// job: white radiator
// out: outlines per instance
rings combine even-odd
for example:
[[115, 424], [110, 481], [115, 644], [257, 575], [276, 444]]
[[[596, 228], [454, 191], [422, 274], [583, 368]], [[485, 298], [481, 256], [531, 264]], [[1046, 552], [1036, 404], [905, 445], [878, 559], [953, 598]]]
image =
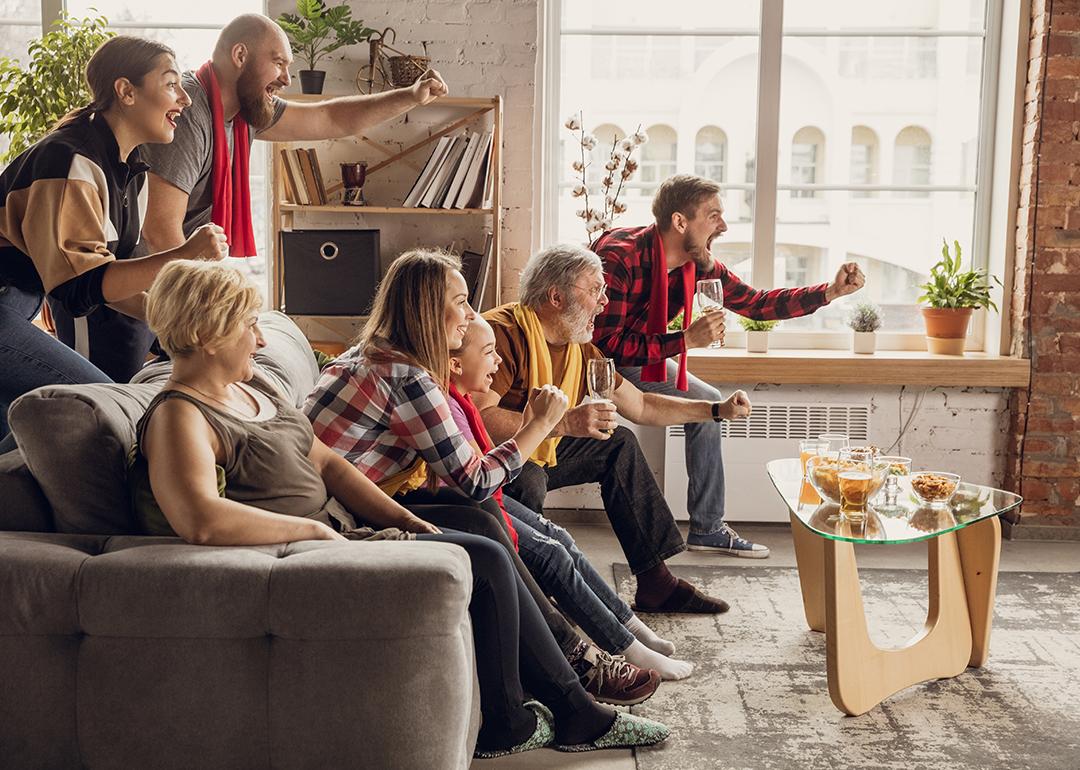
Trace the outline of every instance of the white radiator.
[[[856, 444], [868, 440], [870, 404], [816, 404], [762, 403], [759, 394], [755, 393], [753, 411], [749, 419], [723, 423], [723, 451], [726, 486], [726, 520], [732, 522], [784, 522], [788, 520], [787, 510], [768, 478], [765, 465], [769, 460], [798, 456], [798, 441], [825, 433], [844, 433]], [[677, 520], [687, 520], [687, 480], [684, 427], [680, 425], [666, 428], [663, 493]]]

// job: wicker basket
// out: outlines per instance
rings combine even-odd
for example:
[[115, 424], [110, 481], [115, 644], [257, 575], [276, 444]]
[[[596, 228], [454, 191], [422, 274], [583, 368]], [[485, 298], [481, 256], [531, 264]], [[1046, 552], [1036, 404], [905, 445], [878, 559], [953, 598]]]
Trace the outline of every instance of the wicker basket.
[[413, 85], [429, 67], [431, 58], [424, 56], [418, 56], [403, 55], [387, 57], [390, 69], [390, 79], [393, 87], [405, 87]]

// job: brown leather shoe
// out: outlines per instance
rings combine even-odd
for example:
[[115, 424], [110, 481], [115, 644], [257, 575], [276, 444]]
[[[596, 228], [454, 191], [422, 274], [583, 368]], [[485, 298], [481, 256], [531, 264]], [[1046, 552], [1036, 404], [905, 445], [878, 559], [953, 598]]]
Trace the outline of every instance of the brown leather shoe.
[[581, 678], [582, 685], [597, 701], [608, 704], [628, 706], [642, 703], [654, 694], [661, 682], [661, 676], [654, 670], [641, 668], [629, 663], [621, 656], [613, 656], [594, 647], [585, 655], [593, 664]]

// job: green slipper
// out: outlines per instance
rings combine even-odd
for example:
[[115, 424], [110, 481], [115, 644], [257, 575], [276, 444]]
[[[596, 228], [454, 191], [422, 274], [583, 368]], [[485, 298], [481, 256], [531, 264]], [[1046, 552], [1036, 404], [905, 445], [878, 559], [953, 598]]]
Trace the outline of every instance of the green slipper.
[[536, 727], [533, 734], [523, 742], [507, 749], [484, 751], [478, 750], [474, 751], [474, 758], [481, 759], [490, 759], [552, 746], [554, 742], [554, 723], [552, 713], [542, 704], [537, 701], [527, 701], [524, 705], [536, 714]]
[[659, 744], [670, 736], [669, 728], [658, 722], [625, 712], [620, 712], [609, 730], [593, 742], [585, 744], [567, 745], [555, 744], [554, 749], [566, 752], [580, 752], [614, 748], [629, 748]]

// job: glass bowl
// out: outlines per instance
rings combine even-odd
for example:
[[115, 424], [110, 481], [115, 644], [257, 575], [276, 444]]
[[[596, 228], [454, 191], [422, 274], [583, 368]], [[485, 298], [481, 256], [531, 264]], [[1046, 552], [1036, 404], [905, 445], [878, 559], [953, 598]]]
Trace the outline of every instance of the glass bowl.
[[910, 478], [912, 493], [921, 504], [929, 506], [944, 506], [948, 504], [959, 486], [960, 476], [953, 473], [933, 471], [913, 473]]
[[822, 499], [836, 505], [842, 504], [839, 486], [839, 473], [844, 470], [856, 469], [871, 473], [872, 480], [866, 499], [872, 499], [881, 488], [888, 475], [889, 465], [877, 457], [860, 462], [839, 458], [835, 454], [810, 456], [807, 461], [806, 472], [808, 480]]

